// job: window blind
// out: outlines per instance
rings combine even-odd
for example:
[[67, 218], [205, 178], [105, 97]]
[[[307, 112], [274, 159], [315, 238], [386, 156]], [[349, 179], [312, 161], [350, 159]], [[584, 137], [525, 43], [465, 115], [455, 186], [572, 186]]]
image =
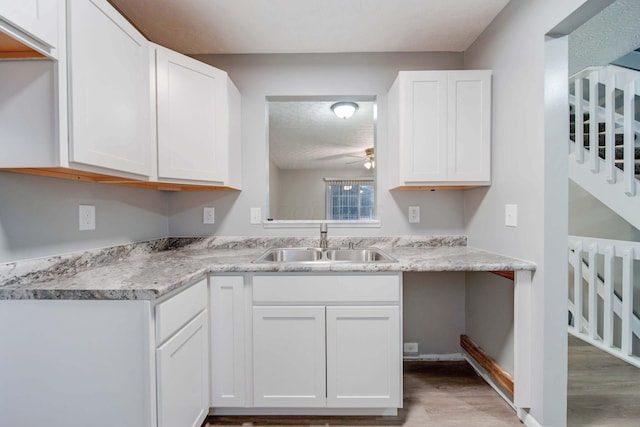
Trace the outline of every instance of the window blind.
[[348, 179], [324, 178], [326, 185], [326, 218], [329, 220], [370, 220], [374, 218], [374, 197], [375, 193], [374, 182], [372, 178], [354, 178]]

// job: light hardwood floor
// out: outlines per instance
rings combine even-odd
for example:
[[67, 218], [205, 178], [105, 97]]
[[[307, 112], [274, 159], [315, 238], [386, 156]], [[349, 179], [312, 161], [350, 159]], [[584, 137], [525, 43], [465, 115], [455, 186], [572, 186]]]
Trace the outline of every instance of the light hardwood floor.
[[[512, 409], [464, 362], [404, 362], [404, 408], [394, 417], [210, 417], [202, 427], [225, 426], [301, 426], [388, 426], [427, 427], [482, 426], [492, 427], [507, 426], [522, 426]], [[640, 370], [569, 335], [568, 407], [567, 427], [636, 427], [640, 426]]]
[[568, 400], [568, 427], [596, 426], [601, 427], [609, 426], [613, 427], [640, 426], [640, 369], [626, 363], [570, 335], [569, 340]]
[[423, 427], [452, 427], [463, 426], [486, 427], [522, 426], [512, 408], [507, 405], [498, 394], [481, 379], [466, 362], [404, 362], [404, 407], [396, 417], [210, 417], [203, 427], [224, 426], [392, 426]]

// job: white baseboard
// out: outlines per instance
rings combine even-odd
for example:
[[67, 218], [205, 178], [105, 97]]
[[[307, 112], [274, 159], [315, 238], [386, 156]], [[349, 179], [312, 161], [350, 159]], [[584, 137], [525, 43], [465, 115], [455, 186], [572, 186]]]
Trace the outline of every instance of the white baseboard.
[[462, 361], [466, 359], [462, 353], [449, 353], [447, 354], [423, 354], [415, 356], [409, 356], [405, 355], [403, 358], [404, 361]]
[[397, 408], [241, 408], [217, 408], [210, 410], [209, 415], [230, 416], [313, 416], [397, 416], [398, 411]]
[[523, 409], [518, 409], [517, 412], [518, 416], [523, 423], [528, 427], [542, 427], [542, 425], [527, 411]]

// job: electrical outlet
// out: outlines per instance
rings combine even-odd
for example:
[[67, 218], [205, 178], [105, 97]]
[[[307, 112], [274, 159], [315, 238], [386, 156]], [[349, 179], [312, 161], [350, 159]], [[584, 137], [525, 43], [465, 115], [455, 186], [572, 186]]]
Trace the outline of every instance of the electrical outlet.
[[517, 205], [515, 204], [506, 204], [505, 207], [505, 226], [513, 227], [517, 227], [518, 223], [518, 218]]
[[258, 208], [251, 208], [250, 211], [250, 223], [253, 224], [261, 224], [262, 220], [261, 212], [261, 208], [257, 207]]
[[418, 206], [409, 206], [408, 211], [408, 217], [409, 223], [420, 223], [420, 207]]
[[215, 222], [215, 211], [214, 207], [204, 207], [203, 212], [203, 224], [214, 224]]
[[419, 351], [418, 343], [414, 342], [405, 342], [403, 345], [403, 349], [404, 353], [416, 353], [416, 355]]
[[95, 205], [79, 205], [79, 230], [82, 231], [91, 230], [95, 230], [96, 226], [95, 215]]

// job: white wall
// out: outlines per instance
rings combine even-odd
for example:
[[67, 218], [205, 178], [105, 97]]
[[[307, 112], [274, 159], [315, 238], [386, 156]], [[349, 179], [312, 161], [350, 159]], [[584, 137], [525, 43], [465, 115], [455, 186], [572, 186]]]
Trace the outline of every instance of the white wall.
[[571, 235], [618, 240], [623, 240], [640, 241], [640, 231], [634, 227], [597, 199], [573, 181], [569, 181], [569, 234]]
[[[463, 193], [459, 191], [422, 192], [418, 191], [388, 192], [385, 160], [388, 147], [386, 117], [386, 94], [399, 70], [434, 69], [459, 69], [463, 66], [461, 53], [365, 53], [360, 54], [227, 55], [196, 55], [196, 58], [227, 71], [242, 95], [243, 191], [235, 196], [204, 195], [200, 193], [178, 193], [169, 195], [170, 210], [169, 231], [172, 236], [227, 235], [317, 235], [317, 229], [265, 229], [260, 225], [249, 225], [249, 212], [251, 207], [266, 207], [268, 188], [265, 97], [279, 95], [376, 95], [378, 104], [377, 170], [378, 174], [378, 211], [382, 224], [380, 228], [330, 228], [329, 235], [398, 235], [421, 234], [458, 234], [464, 231], [462, 208]], [[216, 213], [227, 213], [220, 223], [204, 228], [201, 223], [201, 209], [207, 202], [216, 207]], [[407, 220], [407, 208], [411, 205], [421, 205], [422, 223], [410, 225]]]
[[[347, 168], [335, 169], [329, 169], [277, 170], [278, 180], [277, 186], [269, 185], [271, 212], [275, 206], [277, 214], [270, 214], [270, 217], [279, 220], [326, 220], [326, 186], [324, 178], [339, 178], [348, 179], [352, 178], [373, 177], [374, 171], [366, 170], [363, 166], [361, 171]], [[272, 196], [275, 187], [278, 198], [278, 204], [274, 203]]]
[[[532, 357], [532, 403], [531, 414], [542, 426], [566, 426], [566, 399], [567, 357], [566, 334], [567, 257], [566, 252], [567, 220], [567, 161], [566, 136], [568, 132], [567, 80], [568, 74], [566, 38], [545, 43], [545, 35], [586, 1], [582, 0], [555, 1], [551, 0], [527, 1], [516, 0], [510, 2], [465, 54], [465, 69], [484, 68], [493, 69], [492, 186], [488, 189], [466, 190], [465, 195], [465, 216], [470, 245], [536, 262], [538, 266], [533, 278], [531, 304], [533, 320], [532, 338], [535, 353]], [[469, 292], [475, 286], [479, 297], [485, 284], [474, 275], [467, 276], [467, 303], [471, 311], [484, 301]], [[518, 204], [518, 228], [504, 227], [504, 205], [508, 203]]]
[[270, 190], [269, 195], [269, 201], [268, 203], [270, 207], [269, 216], [273, 218], [281, 218], [278, 210], [278, 206], [280, 206], [280, 173], [281, 171], [276, 164], [269, 160], [269, 186]]
[[466, 333], [477, 344], [481, 343], [481, 347], [496, 360], [507, 371], [513, 375], [513, 350], [514, 346], [513, 333], [513, 326], [514, 314], [513, 307], [514, 289], [513, 282], [508, 279], [497, 276], [490, 273], [478, 272], [466, 272], [466, 278], [467, 284], [465, 292], [465, 299]]
[[[168, 207], [166, 194], [160, 191], [120, 187], [109, 185], [27, 175], [0, 171], [0, 262], [6, 262], [110, 246], [167, 237], [168, 229], [167, 211]], [[78, 231], [78, 204], [96, 205], [96, 231]]]
[[403, 342], [417, 342], [419, 346], [419, 354], [431, 355], [436, 354], [452, 354], [461, 352], [459, 343], [460, 335], [465, 333], [465, 272], [431, 272], [429, 273], [404, 273], [403, 278]]

